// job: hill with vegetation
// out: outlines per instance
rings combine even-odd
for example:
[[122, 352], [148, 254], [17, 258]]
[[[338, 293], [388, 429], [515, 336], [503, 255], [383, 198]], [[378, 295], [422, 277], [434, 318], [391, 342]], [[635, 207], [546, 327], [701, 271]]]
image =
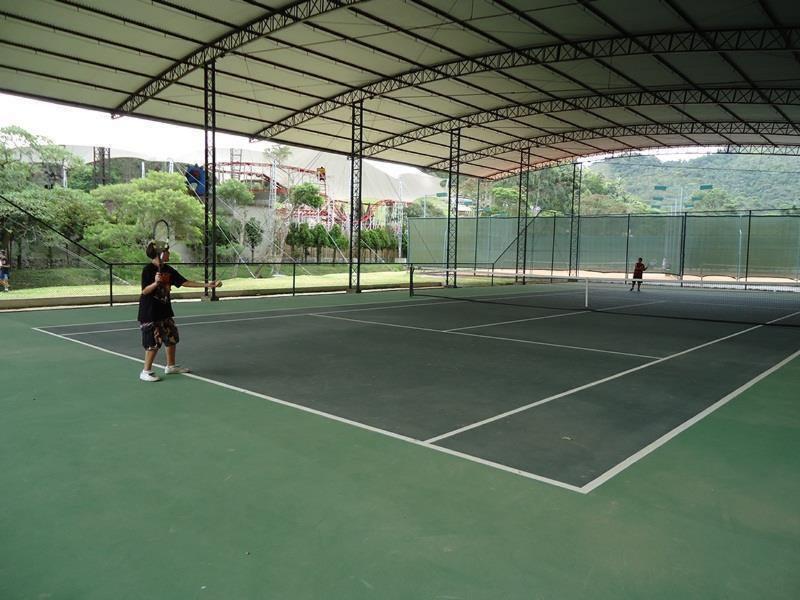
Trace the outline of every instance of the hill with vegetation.
[[[776, 209], [795, 208], [799, 207], [797, 179], [800, 174], [800, 157], [712, 154], [688, 160], [676, 161], [663, 161], [652, 155], [613, 159], [593, 164], [588, 169], [618, 183], [630, 196], [649, 204], [654, 196], [664, 197], [667, 204], [680, 197], [682, 189], [684, 199], [696, 210], [744, 209]], [[708, 191], [701, 191], [700, 186], [714, 186]], [[666, 187], [666, 190], [655, 190], [656, 186]]]

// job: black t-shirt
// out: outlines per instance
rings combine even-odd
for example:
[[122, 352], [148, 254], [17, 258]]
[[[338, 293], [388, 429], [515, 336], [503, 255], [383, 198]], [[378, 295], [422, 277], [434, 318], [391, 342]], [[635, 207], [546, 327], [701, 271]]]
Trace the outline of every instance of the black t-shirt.
[[0, 273], [7, 274], [10, 272], [10, 264], [7, 258], [5, 257], [0, 257]]
[[[181, 287], [187, 280], [177, 271], [169, 265], [163, 265], [161, 271], [161, 283], [152, 293], [140, 295], [138, 318], [139, 323], [147, 323], [167, 319], [174, 316], [170, 300], [170, 291], [172, 286]], [[141, 280], [141, 288], [143, 289], [153, 283], [158, 269], [154, 264], [150, 263], [143, 268]]]

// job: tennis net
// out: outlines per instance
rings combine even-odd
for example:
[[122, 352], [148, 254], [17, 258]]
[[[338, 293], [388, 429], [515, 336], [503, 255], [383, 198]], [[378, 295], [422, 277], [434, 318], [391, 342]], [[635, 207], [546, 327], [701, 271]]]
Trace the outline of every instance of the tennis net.
[[643, 279], [640, 287], [628, 278], [589, 278], [527, 275], [523, 277], [512, 272], [488, 268], [450, 269], [413, 265], [410, 269], [410, 295], [415, 296], [436, 297], [469, 302], [510, 305], [553, 310], [582, 310], [613, 314], [765, 325], [800, 326], [800, 284], [774, 281], [751, 283]]

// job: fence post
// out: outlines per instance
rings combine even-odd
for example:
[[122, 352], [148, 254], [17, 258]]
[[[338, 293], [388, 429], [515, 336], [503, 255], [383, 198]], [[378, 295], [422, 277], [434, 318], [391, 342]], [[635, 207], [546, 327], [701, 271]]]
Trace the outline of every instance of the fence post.
[[627, 283], [627, 276], [628, 272], [627, 268], [629, 263], [629, 253], [630, 231], [631, 216], [630, 213], [627, 216], [627, 225], [626, 242], [625, 259], [624, 278]]
[[748, 233], [746, 249], [745, 277], [745, 289], [747, 289], [747, 285], [749, 276], [749, 269], [750, 247], [751, 238], [752, 218], [752, 210], [748, 210]]
[[551, 260], [551, 277], [553, 276], [554, 272], [555, 245], [556, 237], [556, 226], [557, 218], [554, 213], [552, 217], [553, 221], [553, 233], [552, 237]]
[[688, 213], [686, 211], [683, 213], [682, 226], [681, 239], [680, 262], [680, 275], [681, 287], [683, 286], [683, 282], [685, 271], [685, 248], [686, 244], [687, 224], [687, 217]]

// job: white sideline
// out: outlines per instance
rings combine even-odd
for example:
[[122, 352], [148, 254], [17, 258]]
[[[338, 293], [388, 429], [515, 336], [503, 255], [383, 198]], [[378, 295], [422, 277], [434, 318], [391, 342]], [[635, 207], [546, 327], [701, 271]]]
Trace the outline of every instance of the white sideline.
[[800, 355], [800, 349], [777, 363], [696, 415], [678, 426], [605, 472], [581, 488], [584, 493], [588, 493], [595, 489], [654, 451], [707, 416], [714, 412], [744, 392], [757, 383], [796, 358]]

